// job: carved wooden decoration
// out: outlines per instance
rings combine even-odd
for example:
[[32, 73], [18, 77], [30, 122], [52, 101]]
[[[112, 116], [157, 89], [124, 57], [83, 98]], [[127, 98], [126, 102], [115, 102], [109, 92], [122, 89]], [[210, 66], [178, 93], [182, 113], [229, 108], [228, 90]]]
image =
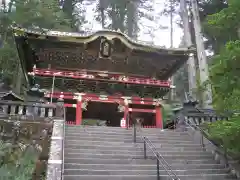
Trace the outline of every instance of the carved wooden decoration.
[[81, 108], [85, 111], [87, 111], [88, 101], [83, 101], [82, 103], [82, 107]]
[[110, 58], [112, 53], [112, 43], [108, 40], [104, 38], [104, 39], [101, 40], [100, 49], [99, 57], [102, 58]]
[[124, 112], [125, 108], [123, 105], [119, 104], [118, 107], [118, 112]]

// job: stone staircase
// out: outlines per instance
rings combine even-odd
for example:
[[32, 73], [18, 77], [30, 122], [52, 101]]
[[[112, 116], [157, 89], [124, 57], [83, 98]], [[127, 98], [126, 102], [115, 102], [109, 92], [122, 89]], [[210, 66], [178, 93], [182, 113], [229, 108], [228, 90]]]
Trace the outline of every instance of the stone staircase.
[[[133, 144], [133, 131], [120, 128], [110, 127], [98, 127], [66, 126], [65, 141], [64, 174], [64, 180], [157, 180], [156, 160], [150, 151], [147, 152], [148, 157], [145, 161], [143, 150], [143, 143], [141, 143], [140, 137], [137, 137], [137, 143]], [[172, 168], [173, 170], [181, 180], [217, 180], [234, 179], [229, 173], [229, 171], [215, 161], [210, 153], [202, 151], [200, 144], [194, 144], [190, 136], [185, 132], [180, 132], [167, 130], [162, 132], [158, 129], [143, 129], [143, 133], [149, 138]], [[160, 164], [160, 172], [161, 180], [170, 180], [166, 172]]]

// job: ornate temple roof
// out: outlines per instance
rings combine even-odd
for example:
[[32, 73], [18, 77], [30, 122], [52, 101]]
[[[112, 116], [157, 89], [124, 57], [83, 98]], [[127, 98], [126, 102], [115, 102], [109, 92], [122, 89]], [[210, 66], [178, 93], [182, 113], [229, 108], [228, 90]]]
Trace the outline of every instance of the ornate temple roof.
[[119, 31], [102, 30], [90, 32], [68, 32], [54, 31], [45, 29], [33, 30], [22, 28], [13, 27], [14, 35], [17, 36], [34, 36], [39, 39], [44, 39], [50, 37], [55, 37], [60, 41], [69, 42], [84, 43], [88, 43], [95, 40], [100, 37], [103, 36], [110, 40], [112, 40], [116, 38], [121, 40], [125, 45], [131, 49], [135, 49], [152, 52], [157, 52], [166, 51], [170, 54], [184, 54], [194, 52], [194, 49], [188, 48], [165, 48], [161, 46], [157, 46], [145, 41], [135, 40], [129, 37], [125, 34]]
[[[189, 54], [195, 52], [195, 49], [191, 48], [175, 48], [169, 49], [153, 45], [149, 45], [149, 43], [134, 40], [122, 33], [117, 31], [101, 30], [102, 31], [78, 33], [53, 31], [45, 29], [31, 30], [17, 27], [13, 27], [13, 30], [17, 45], [21, 61], [22, 67], [26, 72], [30, 72], [34, 64], [41, 62], [40, 68], [48, 68], [47, 65], [51, 64], [51, 68], [74, 69], [72, 68], [114, 72], [118, 72], [128, 74], [142, 75], [148, 77], [153, 77], [164, 80], [172, 76], [175, 71], [179, 68], [187, 61]], [[110, 49], [108, 56], [103, 56], [99, 57], [99, 51], [101, 51], [101, 43], [110, 43]], [[97, 61], [100, 59], [112, 59], [109, 61]], [[79, 61], [85, 61], [82, 59], [86, 59], [85, 63]], [[94, 59], [94, 62], [89, 59]], [[46, 62], [48, 58], [50, 60]], [[62, 58], [63, 60], [58, 60]]]

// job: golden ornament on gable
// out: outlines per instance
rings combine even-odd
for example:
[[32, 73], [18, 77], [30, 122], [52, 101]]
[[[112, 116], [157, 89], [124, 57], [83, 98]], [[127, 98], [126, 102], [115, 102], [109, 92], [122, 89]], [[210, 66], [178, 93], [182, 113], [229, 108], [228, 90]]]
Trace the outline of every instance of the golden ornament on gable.
[[105, 38], [103, 38], [101, 39], [100, 48], [100, 52], [99, 54], [100, 58], [110, 58], [112, 54], [112, 42], [109, 40]]

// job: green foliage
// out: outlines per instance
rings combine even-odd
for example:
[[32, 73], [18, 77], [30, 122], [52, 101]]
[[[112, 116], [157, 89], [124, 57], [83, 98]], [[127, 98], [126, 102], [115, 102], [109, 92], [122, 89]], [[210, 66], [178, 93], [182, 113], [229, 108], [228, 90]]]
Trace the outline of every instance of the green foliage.
[[173, 115], [173, 110], [171, 106], [172, 105], [167, 104], [164, 104], [162, 110], [163, 124], [164, 125], [170, 120], [171, 120], [174, 114]]
[[205, 27], [206, 31], [210, 33], [218, 42], [223, 43], [224, 43], [230, 40], [237, 40], [238, 38], [238, 30], [240, 26], [240, 20], [239, 22], [240, 14], [240, 10], [239, 12], [240, 6], [240, 1], [238, 0], [229, 0], [228, 3], [228, 8], [226, 8], [217, 13], [210, 16], [208, 16], [207, 21], [204, 23], [206, 24]]
[[[16, 0], [15, 3], [16, 11], [11, 12], [9, 17], [11, 21], [9, 22], [13, 22], [27, 28], [36, 27], [51, 29], [66, 30], [70, 30], [69, 25], [69, 21], [66, 17], [62, 10], [61, 10], [59, 6], [59, 2], [57, 0], [53, 0], [43, 1], [44, 0], [37, 1], [33, 0], [25, 2], [20, 0]], [[28, 18], [23, 18], [23, 17], [27, 17]]]
[[31, 179], [33, 171], [34, 171], [36, 164], [36, 163], [38, 156], [37, 151], [35, 151], [33, 147], [32, 149], [30, 146], [26, 148], [22, 148], [18, 145], [0, 141], [0, 180], [24, 180]]
[[[92, 126], [96, 126], [100, 123], [98, 122], [101, 122], [101, 120], [95, 119], [83, 119], [82, 124], [83, 125]], [[103, 121], [102, 120], [102, 122], [103, 122]]]
[[226, 148], [227, 152], [234, 156], [240, 157], [240, 146], [239, 142], [240, 134], [240, 116], [235, 116], [237, 117], [233, 117], [231, 120], [227, 121], [218, 121], [214, 123], [209, 123], [207, 127], [207, 129], [210, 139], [211, 139], [218, 144], [221, 145]]
[[16, 50], [16, 47], [12, 38], [12, 34], [11, 25], [13, 24], [17, 24], [23, 27], [28, 28], [43, 28], [61, 30], [71, 30], [69, 24], [69, 20], [65, 16], [64, 12], [60, 9], [59, 5], [59, 1], [55, 0], [50, 0], [46, 1], [40, 0], [41, 1], [32, 0], [28, 1], [16, 0], [11, 0], [7, 6], [3, 8], [0, 8], [0, 39], [2, 46], [0, 49], [0, 71], [4, 74], [3, 78], [10, 78], [12, 84], [13, 82], [13, 75], [18, 73], [19, 64], [18, 57]]
[[[234, 112], [240, 112], [240, 82], [239, 78], [240, 66], [240, 41], [238, 35], [240, 24], [240, 10], [240, 0], [228, 0], [228, 7], [215, 14], [208, 16], [207, 20], [205, 23], [205, 29], [218, 43], [218, 54], [213, 57], [213, 63], [210, 69], [210, 82], [212, 86], [213, 94], [213, 102], [215, 109], [222, 113], [227, 111]], [[240, 116], [233, 116], [229, 121], [220, 121], [213, 123], [208, 124], [207, 128], [210, 138], [219, 144], [223, 145], [226, 150], [233, 155], [240, 157], [240, 146], [238, 140], [240, 137]]]
[[213, 64], [210, 71], [210, 76], [211, 84], [212, 84], [214, 104], [217, 109], [221, 111], [226, 111], [228, 110], [240, 112], [240, 81], [239, 77], [240, 63], [240, 42], [238, 39], [237, 41], [233, 41], [229, 42], [219, 55], [216, 55], [213, 60]]
[[17, 61], [18, 57], [17, 55], [16, 48], [14, 48], [12, 43], [5, 42], [4, 47], [0, 49], [0, 69], [2, 72], [2, 77], [4, 80], [9, 79], [10, 79], [10, 83], [12, 82], [12, 78], [13, 76], [17, 71], [18, 64]]

